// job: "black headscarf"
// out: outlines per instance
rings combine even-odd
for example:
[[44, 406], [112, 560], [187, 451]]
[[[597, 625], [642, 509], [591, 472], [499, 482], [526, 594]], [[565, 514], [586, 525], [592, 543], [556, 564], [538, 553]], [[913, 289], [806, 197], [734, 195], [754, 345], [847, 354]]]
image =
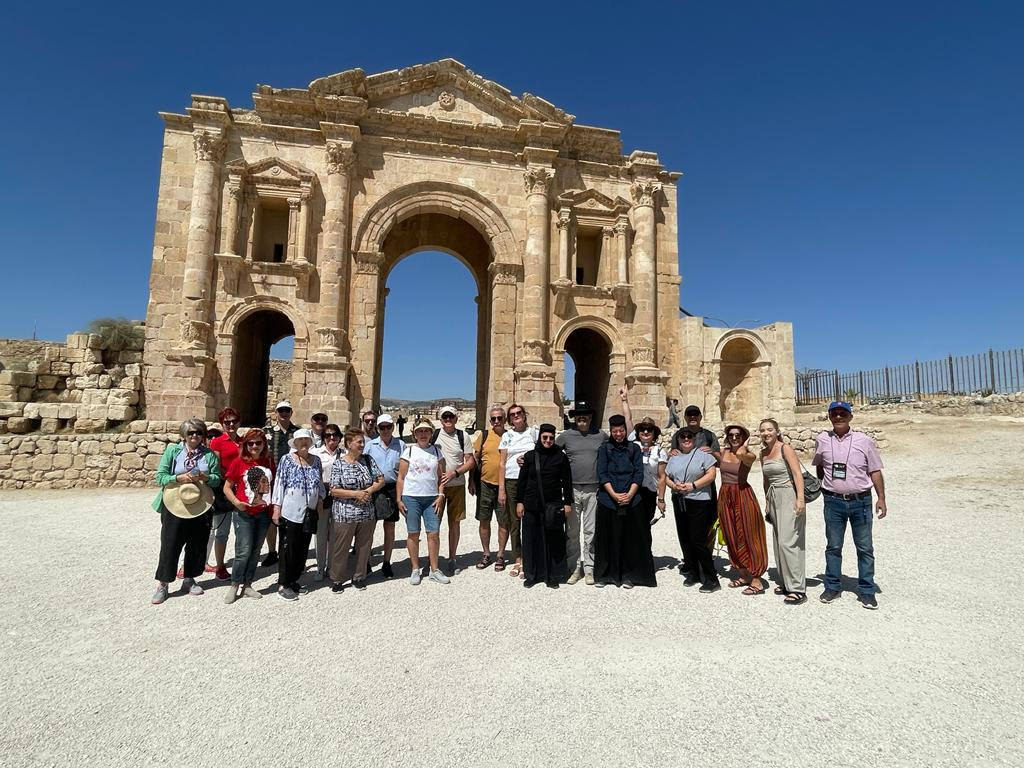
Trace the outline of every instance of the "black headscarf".
[[[620, 414], [616, 414], [609, 417], [609, 428], [617, 427], [621, 427], [625, 428], [626, 424], [626, 421], [624, 416]], [[628, 435], [624, 436], [621, 441], [617, 441], [609, 435], [609, 442], [616, 446], [620, 446], [628, 442]]]
[[538, 429], [538, 439], [535, 445], [535, 450], [542, 455], [550, 455], [563, 449], [559, 446], [553, 444], [549, 447], [545, 446], [540, 439], [540, 435], [547, 433], [554, 435], [556, 434], [556, 430], [555, 426], [549, 423], [542, 423]]

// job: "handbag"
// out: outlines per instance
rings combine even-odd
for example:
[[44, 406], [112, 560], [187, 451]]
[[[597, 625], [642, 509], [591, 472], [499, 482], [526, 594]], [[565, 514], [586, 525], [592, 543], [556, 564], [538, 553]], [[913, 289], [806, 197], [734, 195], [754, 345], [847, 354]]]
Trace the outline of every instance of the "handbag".
[[534, 461], [539, 493], [543, 511], [543, 521], [545, 529], [563, 529], [566, 521], [562, 505], [555, 502], [547, 503], [544, 496], [539, 458], [539, 454], [534, 450]]
[[[374, 511], [374, 519], [380, 521], [387, 520], [393, 516], [394, 511], [390, 497], [381, 490], [373, 493], [371, 497]], [[365, 454], [361, 457], [363, 465], [372, 473], [368, 458]]]
[[817, 477], [810, 474], [801, 464], [801, 469], [802, 473], [805, 503], [809, 503], [817, 499], [821, 494], [821, 485]]
[[319, 513], [316, 508], [307, 508], [303, 523], [303, 533], [316, 534], [319, 523]]

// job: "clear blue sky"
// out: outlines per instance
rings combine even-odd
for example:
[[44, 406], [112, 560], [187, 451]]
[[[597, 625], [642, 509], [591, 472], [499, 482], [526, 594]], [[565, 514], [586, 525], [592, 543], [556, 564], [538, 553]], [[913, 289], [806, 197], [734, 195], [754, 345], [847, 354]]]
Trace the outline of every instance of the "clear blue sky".
[[[58, 339], [100, 315], [144, 316], [163, 126], [156, 111], [183, 111], [191, 93], [217, 94], [246, 107], [257, 83], [300, 88], [316, 77], [354, 67], [374, 72], [451, 56], [515, 92], [534, 92], [577, 116], [578, 123], [621, 129], [625, 149], [655, 149], [668, 169], [680, 170], [680, 261], [683, 307], [734, 324], [789, 320], [795, 324], [797, 366], [851, 369], [1022, 344], [1018, 297], [1024, 270], [1024, 5], [1014, 2], [681, 2], [655, 14], [656, 4], [544, 3], [504, 7], [473, 3], [306, 6], [292, 17], [288, 3], [187, 4], [152, 11], [144, 4], [14, 4], [5, 11], [0, 58], [5, 76], [5, 117], [0, 126], [0, 225], [5, 291], [0, 307], [0, 335]], [[470, 395], [474, 376], [475, 318], [470, 274], [450, 256], [420, 253], [400, 264], [391, 277], [383, 394], [394, 396]], [[430, 291], [458, 285], [465, 336], [451, 345], [466, 352], [436, 366], [436, 355], [412, 351], [413, 301], [394, 300], [414, 286]], [[429, 369], [418, 384], [407, 371]]]

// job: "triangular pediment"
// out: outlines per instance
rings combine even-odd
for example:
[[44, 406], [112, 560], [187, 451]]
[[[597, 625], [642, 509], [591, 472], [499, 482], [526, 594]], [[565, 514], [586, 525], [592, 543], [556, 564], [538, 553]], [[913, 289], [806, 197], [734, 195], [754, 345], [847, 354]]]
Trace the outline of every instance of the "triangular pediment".
[[252, 180], [280, 184], [297, 184], [311, 181], [314, 177], [313, 172], [297, 164], [286, 161], [276, 157], [270, 157], [247, 166], [246, 173]]
[[524, 120], [571, 125], [575, 118], [546, 101], [530, 94], [516, 97], [506, 88], [476, 74], [454, 59], [443, 60], [367, 76], [360, 68], [316, 80], [309, 84], [309, 92], [315, 96], [352, 97], [366, 99], [368, 108], [391, 113], [405, 113], [455, 121], [502, 126], [513, 126]]
[[607, 196], [595, 189], [586, 190], [569, 190], [559, 196], [559, 202], [569, 207], [582, 211], [590, 211], [597, 213], [617, 214], [627, 212], [630, 207], [630, 203], [621, 197], [612, 198]]

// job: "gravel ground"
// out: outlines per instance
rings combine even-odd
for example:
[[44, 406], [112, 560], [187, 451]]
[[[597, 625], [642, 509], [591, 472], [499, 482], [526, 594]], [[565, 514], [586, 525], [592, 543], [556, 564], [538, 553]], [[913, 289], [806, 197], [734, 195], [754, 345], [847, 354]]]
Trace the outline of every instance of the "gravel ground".
[[[964, 420], [917, 416], [885, 423], [890, 516], [875, 527], [880, 611], [864, 611], [850, 592], [829, 607], [818, 603], [824, 541], [820, 500], [809, 508], [808, 561], [812, 601], [794, 609], [772, 595], [745, 597], [730, 589], [709, 596], [684, 588], [675, 570], [678, 551], [671, 517], [654, 528], [658, 589], [524, 588], [506, 574], [472, 569], [479, 546], [473, 521], [463, 523], [464, 572], [448, 586], [372, 581], [366, 592], [314, 590], [293, 604], [274, 597], [223, 605], [224, 585], [207, 579], [204, 597], [174, 595], [159, 608], [149, 605], [159, 528], [149, 491], [9, 492], [0, 497], [6, 556], [0, 561], [2, 637], [0, 764], [7, 765], [312, 765], [330, 762], [359, 765], [583, 765], [690, 764], [700, 759], [717, 766], [1023, 766], [1021, 657], [1022, 604], [1017, 586], [994, 571], [996, 546], [1004, 563], [1022, 562], [1024, 456], [1016, 447], [1024, 435], [1024, 419]], [[855, 556], [849, 541], [843, 565], [855, 585]], [[263, 569], [257, 586], [269, 593], [274, 576]], [[397, 560], [399, 575], [409, 575], [404, 553]]]

